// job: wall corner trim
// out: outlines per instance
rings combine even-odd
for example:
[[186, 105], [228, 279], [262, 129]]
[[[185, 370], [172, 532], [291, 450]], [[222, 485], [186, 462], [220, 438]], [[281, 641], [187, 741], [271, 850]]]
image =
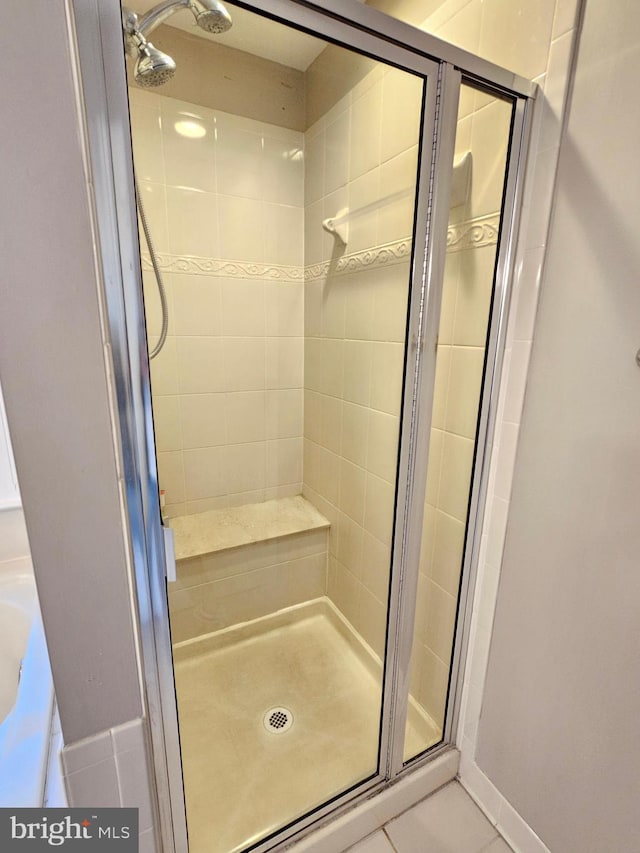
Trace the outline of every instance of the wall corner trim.
[[471, 753], [472, 749], [471, 744], [463, 742], [459, 774], [459, 779], [463, 787], [491, 822], [498, 830], [515, 853], [552, 853], [549, 849], [530, 827], [525, 820], [492, 783], [479, 767]]

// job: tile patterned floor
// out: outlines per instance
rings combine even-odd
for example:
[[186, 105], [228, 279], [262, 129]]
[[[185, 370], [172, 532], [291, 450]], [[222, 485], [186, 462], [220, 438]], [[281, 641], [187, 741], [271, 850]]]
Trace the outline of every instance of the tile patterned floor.
[[388, 823], [380, 830], [349, 849], [349, 853], [513, 853], [510, 848], [464, 790], [459, 783], [453, 782]]

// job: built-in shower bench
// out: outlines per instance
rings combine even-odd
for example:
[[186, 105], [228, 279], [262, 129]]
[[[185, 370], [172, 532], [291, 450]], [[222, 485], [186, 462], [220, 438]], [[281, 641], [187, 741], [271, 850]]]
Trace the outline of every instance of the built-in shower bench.
[[168, 585], [173, 643], [192, 639], [232, 625], [269, 615], [282, 609], [327, 594], [327, 552], [329, 521], [301, 495], [243, 506], [214, 510], [170, 519], [170, 525], [174, 532], [177, 567], [177, 581]]
[[186, 516], [178, 516], [170, 520], [170, 526], [174, 530], [176, 559], [179, 560], [218, 552], [254, 543], [267, 541], [306, 532], [329, 529], [329, 522], [314, 506], [301, 495], [257, 503], [209, 511]]

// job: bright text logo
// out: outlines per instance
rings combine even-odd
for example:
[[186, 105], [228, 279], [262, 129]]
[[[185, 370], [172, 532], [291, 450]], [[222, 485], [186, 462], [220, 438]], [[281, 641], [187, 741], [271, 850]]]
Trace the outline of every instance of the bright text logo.
[[74, 851], [112, 853], [138, 853], [138, 810], [126, 808], [82, 809], [8, 809], [0, 809], [0, 851], [10, 853], [37, 853], [55, 848], [70, 853]]

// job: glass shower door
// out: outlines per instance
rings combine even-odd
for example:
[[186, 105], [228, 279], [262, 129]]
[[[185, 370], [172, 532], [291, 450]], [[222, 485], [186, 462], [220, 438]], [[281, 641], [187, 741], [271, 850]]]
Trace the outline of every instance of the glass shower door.
[[[137, 88], [133, 59], [129, 91], [135, 170], [165, 284], [168, 311], [163, 324], [150, 248], [142, 243], [140, 276], [124, 86], [121, 24], [114, 0], [95, 6], [74, 0], [118, 405], [153, 752], [164, 836], [186, 852], [181, 768], [184, 772], [191, 850], [269, 850], [403, 773], [402, 755], [410, 762], [443, 736], [443, 678], [433, 688], [438, 702], [404, 710], [417, 693], [408, 673], [418, 575], [416, 518], [425, 508], [414, 498], [428, 476], [418, 426], [435, 374], [444, 369], [453, 388], [454, 350], [484, 350], [484, 343], [456, 340], [457, 306], [489, 292], [458, 277], [450, 342], [445, 329], [435, 358], [438, 324], [452, 314], [447, 285], [439, 311], [449, 183], [461, 61], [473, 78], [519, 99], [512, 144], [520, 151], [527, 83], [359, 5], [323, 0], [323, 12], [292, 0], [253, 0], [231, 9], [233, 29], [205, 39], [172, 24], [192, 13], [183, 7], [152, 34], [166, 71], [174, 57], [178, 70], [161, 88]], [[482, 92], [463, 89], [459, 130], [471, 112], [473, 128], [504, 128], [503, 112]], [[433, 429], [473, 443], [473, 398], [479, 392], [476, 387], [453, 411], [434, 412]], [[452, 624], [420, 589], [413, 660], [427, 647], [418, 627], [438, 643]], [[460, 546], [460, 525], [466, 524], [461, 500], [431, 507], [459, 524], [447, 541], [425, 527], [425, 560], [448, 542]], [[450, 233], [481, 242], [492, 209], [451, 221]], [[161, 520], [175, 530], [178, 579], [166, 584]], [[491, 160], [478, 148], [472, 187], [497, 186]], [[437, 498], [452, 498], [451, 480], [443, 477], [447, 443], [443, 438]], [[436, 576], [432, 565], [421, 574], [454, 598], [455, 579]], [[499, 348], [491, 330], [484, 357], [490, 363]], [[150, 349], [167, 340], [148, 365], [143, 312]], [[135, 0], [141, 22], [154, 0]], [[511, 178], [504, 194], [511, 213], [515, 197]], [[510, 250], [499, 249], [505, 284]], [[447, 669], [445, 645], [430, 648]], [[444, 725], [444, 745], [451, 742], [452, 715]], [[475, 440], [486, 430], [484, 403]], [[142, 60], [155, 56], [141, 37]], [[431, 62], [424, 55], [448, 56], [448, 62]], [[177, 686], [181, 743], [175, 722]], [[471, 268], [481, 255], [468, 253]]]
[[[168, 25], [154, 33], [154, 44], [179, 64], [174, 78], [157, 88], [140, 87], [132, 62], [129, 82], [135, 170], [156, 253], [141, 241], [145, 307], [150, 350], [158, 343], [164, 322], [168, 332], [163, 348], [151, 362], [151, 385], [159, 480], [166, 522], [175, 532], [178, 580], [169, 584], [168, 595], [190, 849], [223, 853], [257, 844], [354, 788], [381, 778], [382, 715], [400, 433], [410, 309], [420, 302], [436, 78], [435, 66], [371, 37], [298, 9], [301, 22], [321, 26], [329, 42], [234, 7], [232, 30], [214, 39], [198, 39]], [[163, 273], [168, 313], [164, 321], [153, 266]], [[411, 719], [418, 741], [433, 739], [421, 716]], [[368, 54], [344, 46], [348, 40]]]

